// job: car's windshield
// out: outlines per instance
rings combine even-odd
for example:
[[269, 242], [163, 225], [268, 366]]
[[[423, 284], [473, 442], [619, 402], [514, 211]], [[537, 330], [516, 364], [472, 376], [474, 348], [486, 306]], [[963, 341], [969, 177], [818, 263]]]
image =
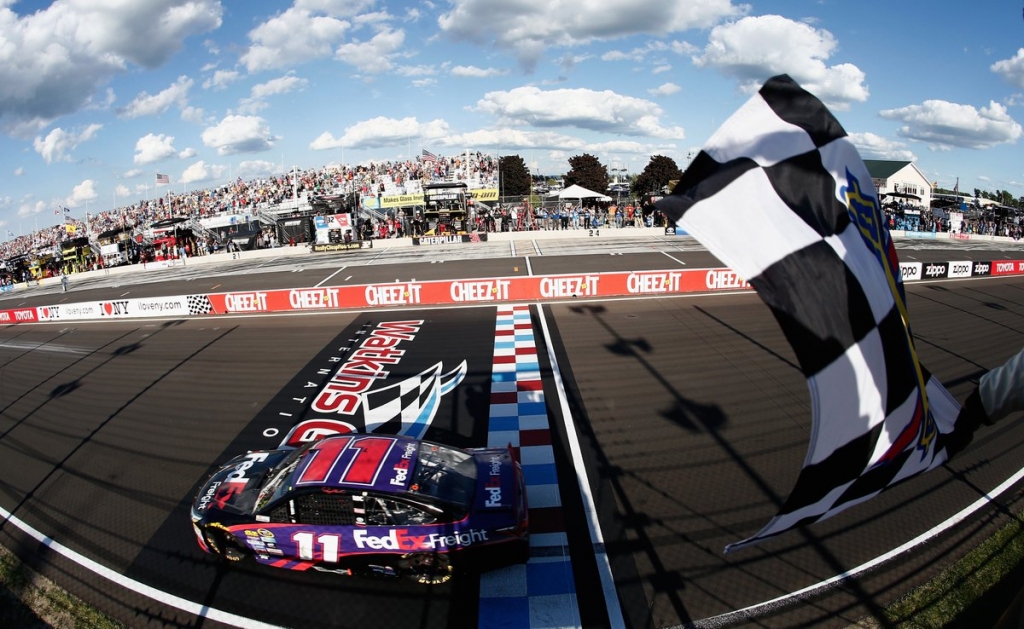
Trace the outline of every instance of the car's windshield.
[[298, 448], [292, 452], [275, 468], [266, 475], [267, 479], [261, 488], [255, 506], [254, 513], [262, 510], [266, 505], [280, 497], [286, 490], [284, 482], [291, 474], [305, 453], [313, 446], [315, 442], [310, 442]]
[[420, 445], [417, 466], [410, 489], [414, 492], [432, 496], [444, 502], [466, 508], [470, 507], [476, 482], [476, 464], [472, 456], [464, 451], [433, 443], [424, 442]]

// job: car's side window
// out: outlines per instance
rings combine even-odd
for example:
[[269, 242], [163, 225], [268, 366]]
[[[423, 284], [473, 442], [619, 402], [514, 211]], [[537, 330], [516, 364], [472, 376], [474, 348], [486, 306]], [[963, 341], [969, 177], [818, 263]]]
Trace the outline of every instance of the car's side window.
[[311, 492], [295, 499], [296, 515], [297, 523], [306, 524], [332, 526], [351, 525], [355, 523], [352, 497], [348, 494]]
[[357, 518], [357, 523], [369, 526], [401, 526], [431, 524], [436, 522], [437, 518], [434, 514], [409, 503], [391, 498], [375, 496], [357, 496], [357, 502], [362, 502], [362, 522], [359, 521], [359, 515], [360, 506], [356, 504]]

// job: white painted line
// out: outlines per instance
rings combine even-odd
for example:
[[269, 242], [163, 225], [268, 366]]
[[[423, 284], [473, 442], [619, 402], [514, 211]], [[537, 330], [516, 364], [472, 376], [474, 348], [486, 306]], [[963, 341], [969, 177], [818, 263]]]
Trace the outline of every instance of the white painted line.
[[768, 613], [774, 613], [787, 605], [812, 596], [816, 596], [844, 582], [849, 579], [878, 567], [894, 559], [900, 555], [928, 541], [962, 522], [978, 510], [989, 505], [1000, 495], [1024, 478], [1023, 468], [990, 492], [947, 520], [898, 547], [857, 567], [810, 586], [761, 603], [738, 610], [677, 626], [669, 629], [711, 628], [730, 626], [740, 619], [752, 619]]
[[515, 242], [516, 242], [514, 239], [509, 241], [510, 252], [510, 256], [512, 257], [516, 257], [516, 249]]
[[530, 255], [529, 257], [528, 255], [524, 257], [528, 276], [533, 276], [532, 266], [530, 262]]
[[586, 518], [601, 584], [602, 590], [611, 629], [625, 629], [625, 624], [621, 609], [600, 526], [587, 472], [585, 467], [579, 442], [564, 389], [564, 384], [557, 361], [542, 304], [537, 304], [539, 319], [547, 350], [565, 429], [582, 498]]
[[532, 239], [534, 240], [531, 240], [532, 245], [536, 253], [536, 255], [543, 255], [543, 254], [536, 239]]
[[679, 264], [686, 267], [686, 263], [673, 256], [666, 252], [662, 251], [661, 253]]
[[246, 629], [281, 629], [279, 626], [232, 614], [178, 597], [131, 579], [86, 557], [46, 536], [5, 509], [0, 506], [0, 514], [6, 522], [10, 523], [51, 550], [78, 564], [90, 571], [120, 586], [160, 603], [192, 614], [199, 617]]
[[314, 286], [318, 288], [322, 286], [323, 284], [331, 279], [347, 268], [347, 266], [343, 266], [325, 278]]

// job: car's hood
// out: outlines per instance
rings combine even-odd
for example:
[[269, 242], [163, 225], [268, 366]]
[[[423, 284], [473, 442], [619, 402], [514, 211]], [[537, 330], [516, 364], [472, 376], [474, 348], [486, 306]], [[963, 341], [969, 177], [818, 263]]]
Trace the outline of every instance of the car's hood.
[[516, 488], [515, 473], [515, 464], [508, 449], [488, 449], [475, 452], [474, 456], [477, 463], [477, 489], [474, 504], [474, 509], [482, 512], [499, 509], [510, 509], [516, 504], [515, 492]]
[[276, 451], [254, 451], [236, 457], [215, 472], [200, 489], [193, 505], [192, 513], [203, 517], [214, 511], [241, 514], [252, 514], [259, 488], [267, 473], [277, 465], [288, 455], [288, 451]]

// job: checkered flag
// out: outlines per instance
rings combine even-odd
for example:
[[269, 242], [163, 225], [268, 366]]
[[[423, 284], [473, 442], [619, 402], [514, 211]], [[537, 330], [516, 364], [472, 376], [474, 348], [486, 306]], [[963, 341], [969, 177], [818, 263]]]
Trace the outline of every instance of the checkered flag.
[[210, 314], [213, 310], [212, 304], [207, 295], [189, 295], [187, 298], [188, 301], [189, 315], [203, 315]]
[[727, 547], [726, 552], [759, 542], [795, 527], [819, 521], [872, 497], [896, 483], [940, 465], [948, 458], [942, 435], [951, 433], [959, 407], [948, 391], [920, 365], [914, 345], [896, 251], [883, 220], [872, 179], [843, 128], [823, 104], [785, 75], [773, 78], [714, 134], [667, 198], [658, 202], [658, 208], [750, 283], [773, 312], [798, 359], [811, 393], [813, 429], [808, 454], [795, 486], [779, 513], [755, 536]]

